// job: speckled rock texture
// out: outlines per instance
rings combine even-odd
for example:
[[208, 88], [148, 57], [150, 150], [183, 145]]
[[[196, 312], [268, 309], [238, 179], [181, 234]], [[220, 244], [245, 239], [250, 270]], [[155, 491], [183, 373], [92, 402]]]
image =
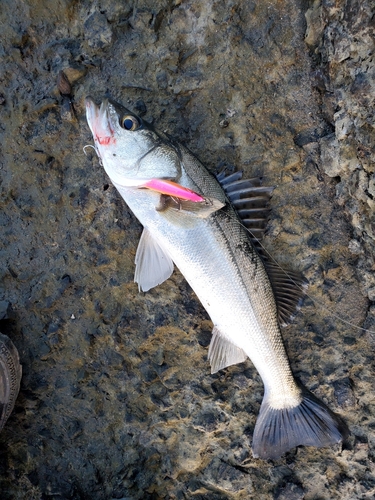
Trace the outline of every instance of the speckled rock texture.
[[[1, 3], [0, 78], [0, 277], [1, 329], [18, 348], [23, 371], [21, 389], [14, 411], [0, 435], [0, 499], [143, 500], [150, 499], [267, 500], [341, 500], [370, 499], [375, 497], [375, 382], [374, 359], [375, 338], [374, 219], [374, 14], [372, 1], [231, 1], [165, 0], [143, 1], [5, 0]], [[304, 273], [310, 284], [304, 307], [283, 334], [293, 371], [304, 384], [346, 420], [352, 433], [343, 446], [330, 449], [297, 448], [275, 462], [252, 458], [251, 439], [263, 392], [261, 381], [250, 361], [211, 375], [207, 353], [213, 324], [178, 270], [169, 281], [143, 295], [133, 282], [135, 249], [142, 229], [109, 181], [91, 147], [92, 139], [85, 119], [84, 98], [89, 94], [98, 100], [106, 93], [182, 141], [213, 171], [225, 167], [243, 169], [246, 176], [262, 175], [266, 184], [276, 186], [265, 247], [282, 266]], [[58, 92], [57, 79], [62, 69], [71, 84], [72, 95]]]

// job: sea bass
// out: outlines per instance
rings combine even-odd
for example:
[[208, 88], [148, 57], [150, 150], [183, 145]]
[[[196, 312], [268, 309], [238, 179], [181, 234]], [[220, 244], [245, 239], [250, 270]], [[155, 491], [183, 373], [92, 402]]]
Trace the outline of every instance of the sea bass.
[[[292, 448], [301, 445], [324, 447], [342, 441], [348, 432], [344, 422], [306, 389], [297, 384], [291, 371], [280, 332], [280, 322], [290, 316], [299, 297], [290, 279], [262, 256], [257, 243], [262, 234], [267, 210], [266, 206], [272, 189], [260, 187], [259, 179], [242, 180], [240, 174], [214, 176], [181, 144], [152, 126], [119, 104], [106, 98], [98, 107], [92, 98], [86, 97], [86, 117], [94, 139], [96, 152], [111, 181], [144, 227], [136, 254], [135, 280], [142, 291], [146, 291], [169, 278], [176, 264], [207, 311], [214, 325], [208, 356], [213, 373], [228, 366], [245, 361], [249, 356], [264, 382], [264, 397], [254, 430], [252, 444], [253, 456], [265, 459], [276, 459]], [[250, 229], [252, 238], [244, 226]]]

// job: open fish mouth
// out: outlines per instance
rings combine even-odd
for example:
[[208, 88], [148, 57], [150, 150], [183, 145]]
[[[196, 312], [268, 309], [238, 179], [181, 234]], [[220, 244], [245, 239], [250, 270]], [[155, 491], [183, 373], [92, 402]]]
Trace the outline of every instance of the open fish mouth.
[[103, 100], [99, 107], [89, 95], [85, 100], [87, 121], [92, 132], [97, 151], [99, 146], [105, 146], [113, 143], [114, 139], [114, 129], [111, 123], [110, 113], [109, 112], [108, 99]]

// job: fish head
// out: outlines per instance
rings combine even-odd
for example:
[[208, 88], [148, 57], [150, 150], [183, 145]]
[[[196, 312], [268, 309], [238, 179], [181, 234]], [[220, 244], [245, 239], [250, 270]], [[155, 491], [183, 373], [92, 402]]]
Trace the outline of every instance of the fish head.
[[91, 97], [86, 97], [86, 113], [87, 121], [93, 135], [96, 151], [108, 175], [115, 184], [122, 187], [140, 187], [152, 179], [165, 179], [178, 180], [181, 174], [181, 164], [179, 150], [168, 138], [165, 134], [158, 132], [149, 124], [117, 102], [106, 98], [98, 106]]

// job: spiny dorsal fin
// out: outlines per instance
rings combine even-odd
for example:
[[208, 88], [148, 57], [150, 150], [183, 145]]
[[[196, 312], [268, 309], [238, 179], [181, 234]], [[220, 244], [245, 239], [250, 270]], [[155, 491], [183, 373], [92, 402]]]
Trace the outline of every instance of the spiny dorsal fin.
[[259, 249], [258, 242], [263, 238], [270, 210], [268, 205], [274, 188], [261, 186], [261, 178], [257, 177], [244, 180], [242, 178], [243, 172], [239, 171], [226, 175], [225, 169], [215, 176], [223, 188], [232, 205], [236, 210], [243, 224], [250, 232], [253, 244]]

